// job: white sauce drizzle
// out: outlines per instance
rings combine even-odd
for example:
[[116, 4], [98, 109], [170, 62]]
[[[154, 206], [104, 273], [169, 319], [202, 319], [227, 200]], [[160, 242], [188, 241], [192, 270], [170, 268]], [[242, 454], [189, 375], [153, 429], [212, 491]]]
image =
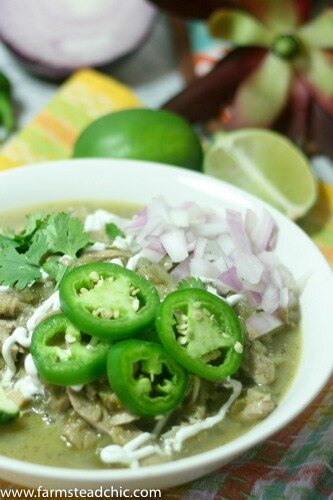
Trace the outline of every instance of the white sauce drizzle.
[[92, 245], [87, 247], [86, 250], [88, 252], [93, 252], [102, 251], [106, 249], [107, 247], [108, 246], [104, 243], [100, 242], [96, 242]]
[[166, 437], [173, 431], [167, 432], [163, 450], [169, 455], [174, 451], [180, 452], [184, 441], [196, 435], [202, 431], [213, 427], [222, 421], [231, 405], [240, 395], [242, 388], [242, 384], [238, 381], [230, 378], [228, 381], [223, 383], [224, 387], [231, 388], [233, 392], [226, 403], [222, 406], [217, 414], [200, 421], [194, 423], [190, 425], [184, 426], [177, 430], [174, 436], [170, 437]]
[[230, 306], [232, 307], [238, 303], [242, 301], [246, 301], [246, 299], [244, 295], [240, 294], [233, 294], [225, 299]]
[[6, 293], [12, 288], [6, 285], [2, 285], [1, 287], [0, 285], [0, 293]]
[[[48, 312], [60, 310], [59, 292], [57, 291], [52, 295], [37, 308], [27, 322], [27, 328], [21, 327], [16, 328], [13, 332], [4, 342], [2, 348], [2, 355], [6, 365], [6, 370], [2, 378], [2, 385], [9, 386], [13, 377], [16, 373], [15, 358], [13, 351], [13, 347], [16, 343], [26, 349], [30, 349], [32, 334], [37, 324]], [[42, 385], [38, 378], [37, 370], [29, 353], [25, 360], [25, 368], [27, 375], [22, 379], [16, 382], [15, 387], [17, 387], [25, 398], [30, 399], [34, 394], [41, 393], [42, 389]]]
[[97, 210], [92, 214], [88, 215], [85, 220], [84, 226], [85, 232], [95, 231], [99, 231], [104, 229], [105, 224], [112, 222], [116, 223], [120, 227], [122, 227], [130, 221], [128, 219], [122, 218], [110, 212], [103, 210]]
[[49, 276], [49, 274], [42, 268], [40, 268], [41, 274], [41, 278], [44, 282]]
[[139, 467], [139, 460], [160, 452], [160, 448], [156, 445], [147, 445], [139, 448], [153, 438], [150, 433], [143, 433], [127, 443], [123, 446], [115, 445], [110, 445], [102, 449], [100, 453], [100, 457], [103, 463], [110, 464], [123, 464], [128, 465], [132, 468], [136, 468]]
[[75, 392], [79, 392], [83, 389], [84, 385], [74, 385], [69, 387]]
[[[144, 433], [122, 446], [116, 445], [110, 445], [104, 448], [100, 452], [100, 458], [104, 464], [122, 464], [130, 466], [132, 468], [136, 468], [140, 466], [140, 460], [156, 453], [169, 455], [174, 451], [180, 451], [184, 441], [198, 434], [202, 431], [211, 428], [221, 422], [225, 417], [228, 410], [233, 403], [239, 396], [242, 389], [242, 385], [238, 380], [229, 379], [223, 382], [224, 387], [233, 391], [227, 402], [222, 406], [217, 414], [200, 421], [188, 425], [184, 425], [177, 430], [175, 434], [171, 436], [172, 430], [161, 436], [165, 443], [161, 446], [154, 444], [145, 444], [156, 436], [154, 434]], [[144, 443], [146, 446], [141, 447]]]
[[39, 378], [37, 369], [35, 365], [31, 354], [28, 354], [25, 359], [24, 366], [26, 372], [26, 376], [19, 380], [15, 383], [14, 387], [19, 390], [25, 399], [28, 400], [36, 394], [44, 394], [44, 386], [41, 382]]
[[114, 258], [108, 261], [106, 262], [108, 262], [119, 265], [123, 267], [124, 267], [124, 265], [121, 259], [119, 258]]
[[56, 311], [60, 310], [60, 306], [59, 291], [54, 292], [48, 299], [39, 306], [32, 315], [27, 322], [27, 327], [30, 337], [30, 342], [32, 334], [40, 319], [45, 316], [48, 312], [52, 311]]
[[71, 266], [74, 262], [71, 256], [70, 256], [66, 254], [62, 256], [57, 261], [65, 266]]

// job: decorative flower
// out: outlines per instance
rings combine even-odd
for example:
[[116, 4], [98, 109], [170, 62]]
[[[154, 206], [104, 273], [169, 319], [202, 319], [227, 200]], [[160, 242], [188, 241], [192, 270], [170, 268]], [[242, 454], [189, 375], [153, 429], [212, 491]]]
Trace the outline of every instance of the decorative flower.
[[[209, 74], [193, 82], [180, 94], [167, 103], [164, 107], [182, 114], [192, 121], [201, 121], [215, 116], [223, 109], [223, 118], [228, 128], [249, 127], [274, 127], [286, 133], [297, 142], [314, 141], [321, 150], [333, 155], [333, 8], [324, 9], [315, 19], [310, 20], [310, 12], [314, 2], [310, 0], [241, 0], [233, 3], [239, 8], [220, 8], [209, 15], [208, 26], [213, 36], [230, 42], [234, 48]], [[227, 4], [221, 0], [192, 0], [192, 2], [183, 1], [182, 6], [183, 13], [197, 17], [210, 14], [217, 6]]]

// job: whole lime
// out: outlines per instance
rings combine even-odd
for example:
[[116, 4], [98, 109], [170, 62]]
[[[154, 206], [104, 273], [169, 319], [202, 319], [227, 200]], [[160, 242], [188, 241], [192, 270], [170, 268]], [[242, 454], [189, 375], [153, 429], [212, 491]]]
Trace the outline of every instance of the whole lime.
[[88, 157], [99, 157], [133, 159], [164, 163], [197, 170], [201, 169], [203, 154], [200, 142], [196, 134], [190, 124], [177, 115], [170, 112], [146, 109], [130, 109], [116, 112], [106, 115], [92, 123], [81, 133], [74, 147], [73, 157], [77, 158]]

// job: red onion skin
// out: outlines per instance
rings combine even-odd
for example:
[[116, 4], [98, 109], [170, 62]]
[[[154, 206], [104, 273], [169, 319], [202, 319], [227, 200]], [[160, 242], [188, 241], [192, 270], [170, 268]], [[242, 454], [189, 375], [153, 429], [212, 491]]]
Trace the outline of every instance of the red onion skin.
[[[56, 15], [46, 2], [39, 4], [37, 0], [25, 0], [24, 5], [27, 7], [14, 14], [19, 18], [16, 24], [13, 12], [15, 5], [11, 5], [12, 0], [2, 0], [2, 9], [5, 13], [4, 17], [0, 18], [0, 39], [25, 68], [38, 76], [53, 80], [59, 80], [66, 77], [76, 70], [88, 67], [103, 67], [120, 58], [133, 52], [148, 36], [152, 27], [156, 12], [151, 5], [143, 0], [132, 0], [128, 8], [128, 24], [124, 24], [125, 8], [120, 9], [117, 26], [117, 11], [113, 13], [113, 23], [107, 24], [105, 16], [105, 5], [99, 9], [98, 5], [92, 13], [92, 19], [86, 15], [82, 18], [80, 8], [77, 14], [65, 9], [57, 11], [58, 17], [54, 20], [59, 29], [46, 34], [46, 29], [52, 21], [52, 16]], [[81, 39], [89, 42], [93, 37], [94, 32], [100, 36], [98, 49], [92, 48], [91, 53], [86, 46], [79, 53], [66, 48], [71, 45], [79, 43]], [[49, 56], [44, 49], [39, 53], [35, 44], [23, 44], [18, 28], [20, 23], [26, 26], [24, 34], [26, 40], [40, 39], [40, 44], [43, 49], [48, 48]], [[143, 16], [144, 22], [131, 35], [131, 23], [139, 22], [129, 15], [133, 7], [136, 14], [141, 13], [139, 17]], [[41, 27], [38, 34], [34, 32], [32, 19], [28, 17], [37, 13], [40, 17], [39, 22]], [[116, 36], [123, 24], [123, 31], [128, 33], [128, 39]], [[64, 21], [63, 34], [59, 27], [63, 26], [60, 21]], [[11, 23], [15, 24], [11, 31], [10, 27]], [[71, 38], [71, 25], [74, 33]], [[52, 59], [53, 53], [57, 53], [56, 57]], [[57, 54], [58, 44], [60, 48]]]

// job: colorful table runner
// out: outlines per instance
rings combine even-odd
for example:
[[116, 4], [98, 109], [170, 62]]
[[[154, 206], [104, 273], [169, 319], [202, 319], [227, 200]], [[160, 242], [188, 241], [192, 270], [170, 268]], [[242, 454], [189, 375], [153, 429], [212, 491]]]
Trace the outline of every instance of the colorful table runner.
[[[240, 500], [248, 498], [269, 500], [286, 498], [294, 500], [311, 499], [315, 500], [326, 499], [333, 493], [333, 427], [332, 423], [333, 411], [333, 397], [332, 384], [328, 384], [319, 396], [298, 418], [269, 440], [246, 453], [232, 463], [201, 479], [167, 491], [162, 494], [165, 499], [181, 499], [200, 500], [225, 499]], [[140, 102], [129, 89], [115, 81], [95, 71], [85, 70], [77, 73], [63, 85], [47, 107], [24, 129], [15, 136], [0, 152], [0, 170], [36, 162], [62, 159], [70, 157], [72, 145], [80, 132], [89, 122], [106, 113], [124, 108], [140, 106]], [[333, 186], [321, 183], [318, 203], [301, 224], [333, 265]], [[15, 487], [0, 480], [0, 489], [7, 489]]]

